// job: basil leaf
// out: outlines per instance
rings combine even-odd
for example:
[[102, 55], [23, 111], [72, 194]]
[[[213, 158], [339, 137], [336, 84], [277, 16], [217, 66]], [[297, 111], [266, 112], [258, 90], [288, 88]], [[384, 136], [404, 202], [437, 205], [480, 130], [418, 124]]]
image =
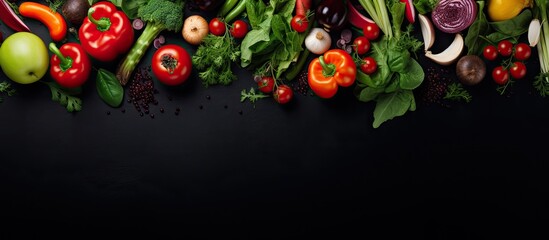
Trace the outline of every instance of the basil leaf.
[[510, 37], [514, 37], [519, 36], [527, 31], [530, 23], [532, 19], [532, 11], [529, 9], [525, 9], [522, 13], [511, 19], [502, 21], [494, 22], [490, 22], [490, 26], [494, 28], [493, 29]]
[[118, 107], [122, 103], [124, 95], [124, 90], [120, 83], [116, 77], [113, 73], [101, 68], [98, 71], [96, 81], [96, 85], [98, 94], [104, 102], [113, 107]]
[[483, 11], [484, 7], [484, 1], [477, 1], [478, 7], [477, 19], [473, 23], [469, 28], [465, 37], [465, 44], [468, 49], [468, 54], [480, 55], [482, 52], [482, 46], [480, 42], [479, 36], [488, 34], [490, 31], [490, 27], [488, 22], [486, 16]]

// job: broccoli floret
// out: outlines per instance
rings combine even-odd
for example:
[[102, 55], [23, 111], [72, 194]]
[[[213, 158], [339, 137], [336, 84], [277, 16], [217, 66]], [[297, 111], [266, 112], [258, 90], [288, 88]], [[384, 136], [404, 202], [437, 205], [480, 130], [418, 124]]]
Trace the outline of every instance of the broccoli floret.
[[175, 31], [181, 31], [184, 19], [184, 7], [185, 2], [182, 0], [152, 0], [148, 1], [138, 1], [137, 16], [146, 23], [145, 28], [116, 71], [116, 75], [121, 84], [124, 85], [128, 82], [132, 73], [150, 45], [159, 34], [164, 30]]
[[180, 31], [182, 28], [184, 16], [184, 4], [182, 0], [177, 1], [161, 0], [152, 0], [149, 1], [138, 9], [138, 15], [142, 20], [146, 22], [151, 23], [158, 25], [163, 25], [163, 29], [164, 28], [171, 31]]

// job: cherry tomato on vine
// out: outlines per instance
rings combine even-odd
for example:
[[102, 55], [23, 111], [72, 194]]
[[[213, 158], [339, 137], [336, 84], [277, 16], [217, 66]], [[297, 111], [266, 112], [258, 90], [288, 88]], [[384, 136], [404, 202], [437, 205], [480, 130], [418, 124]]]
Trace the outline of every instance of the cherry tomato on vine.
[[360, 66], [360, 69], [365, 73], [369, 75], [374, 73], [377, 69], [377, 63], [373, 57], [367, 56], [369, 57], [364, 57]]
[[370, 46], [370, 41], [364, 36], [360, 36], [356, 38], [355, 39], [353, 42], [353, 49], [360, 55], [362, 55], [366, 53], [370, 50], [371, 44]]
[[525, 77], [527, 73], [527, 69], [524, 63], [520, 62], [514, 62], [509, 71], [513, 79], [521, 79]]
[[213, 18], [209, 23], [209, 30], [213, 35], [220, 36], [224, 35], [226, 31], [226, 26], [224, 22], [219, 18]]
[[500, 85], [502, 85], [506, 84], [509, 80], [510, 76], [509, 77], [509, 72], [501, 66], [498, 66], [494, 68], [492, 72], [492, 77], [495, 82]]
[[235, 38], [240, 39], [245, 37], [248, 32], [248, 25], [245, 21], [241, 20], [236, 20], [233, 24], [230, 31], [231, 35]]
[[258, 86], [258, 89], [262, 92], [268, 94], [272, 93], [274, 89], [275, 81], [273, 77], [269, 76], [264, 76], [257, 82]]
[[511, 55], [513, 51], [513, 45], [511, 41], [507, 40], [501, 40], [498, 44], [497, 49], [500, 55], [504, 57], [506, 57], [511, 56]]
[[306, 16], [302, 15], [296, 15], [292, 18], [291, 23], [291, 28], [300, 33], [302, 33], [306, 31], [309, 25], [309, 21]]
[[380, 29], [378, 25], [377, 24], [372, 22], [368, 22], [368, 23], [364, 25], [363, 30], [363, 34], [367, 39], [371, 41], [375, 40], [379, 37], [380, 33]]
[[519, 43], [515, 45], [515, 49], [514, 56], [517, 60], [519, 60], [523, 61], [529, 59], [529, 58], [531, 55], [531, 49], [529, 45], [525, 43]]
[[187, 51], [182, 47], [178, 45], [172, 44], [168, 44], [158, 48], [153, 55], [151, 63], [152, 67], [152, 71], [159, 81], [167, 85], [173, 86], [181, 84], [186, 81], [189, 77], [191, 73], [192, 67], [192, 63], [191, 58]]
[[293, 91], [288, 85], [282, 84], [283, 85], [279, 85], [274, 92], [273, 96], [276, 101], [280, 104], [285, 104], [289, 102], [293, 97]]
[[498, 57], [498, 52], [496, 46], [492, 45], [488, 45], [484, 48], [483, 53], [483, 55], [485, 59], [493, 61], [494, 60]]

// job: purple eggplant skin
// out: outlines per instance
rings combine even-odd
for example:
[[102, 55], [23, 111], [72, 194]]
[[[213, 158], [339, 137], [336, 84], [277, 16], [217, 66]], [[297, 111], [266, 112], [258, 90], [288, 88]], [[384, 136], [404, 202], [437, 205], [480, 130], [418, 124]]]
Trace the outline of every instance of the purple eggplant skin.
[[346, 25], [347, 19], [348, 10], [347, 9], [347, 5], [342, 3], [342, 0], [323, 0], [317, 5], [315, 16], [319, 24], [328, 32], [333, 31], [341, 30], [344, 25]]
[[193, 0], [200, 10], [207, 11], [213, 11], [217, 10], [217, 8], [221, 6], [222, 3], [224, 3], [224, 0]]

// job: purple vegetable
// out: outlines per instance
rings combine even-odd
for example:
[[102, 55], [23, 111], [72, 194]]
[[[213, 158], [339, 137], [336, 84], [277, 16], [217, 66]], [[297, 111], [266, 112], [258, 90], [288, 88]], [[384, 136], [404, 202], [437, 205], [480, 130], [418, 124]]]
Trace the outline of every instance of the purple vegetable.
[[431, 16], [433, 24], [441, 31], [447, 33], [458, 33], [469, 27], [474, 21], [477, 15], [477, 3], [473, 0], [440, 0], [433, 10]]
[[165, 42], [165, 37], [163, 35], [159, 35], [158, 38], [158, 40], [160, 44], [164, 44]]
[[328, 32], [332, 31], [332, 30], [336, 31], [341, 29], [342, 27], [346, 25], [347, 21], [347, 9], [346, 4], [343, 4], [341, 0], [322, 0], [316, 9], [315, 17], [322, 28]]
[[140, 19], [134, 19], [132, 23], [132, 27], [136, 30], [141, 30], [143, 28], [144, 24], [144, 22]]
[[352, 32], [348, 29], [344, 29], [343, 31], [342, 29], [341, 35], [341, 39], [344, 39], [345, 41], [345, 43], [349, 43], [352, 39]]
[[338, 41], [337, 39], [336, 46], [339, 48], [344, 49], [346, 45], [346, 43], [347, 43], [345, 39], [339, 39]]
[[154, 38], [153, 45], [156, 49], [157, 49], [161, 47], [162, 46], [162, 42], [161, 44], [158, 38], [156, 38], [155, 40]]

